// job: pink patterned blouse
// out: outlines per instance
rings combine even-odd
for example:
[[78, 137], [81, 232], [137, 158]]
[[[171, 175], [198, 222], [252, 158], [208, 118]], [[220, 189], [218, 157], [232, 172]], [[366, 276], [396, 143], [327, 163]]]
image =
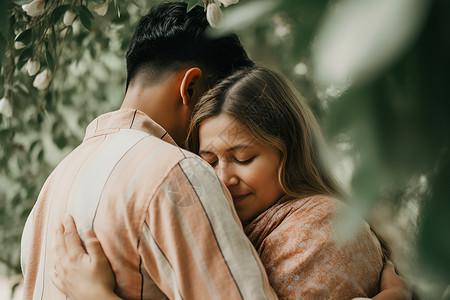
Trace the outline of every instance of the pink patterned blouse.
[[245, 232], [255, 247], [267, 272], [270, 283], [281, 299], [351, 299], [355, 297], [372, 297], [378, 292], [379, 278], [383, 265], [381, 248], [379, 243], [366, 222], [354, 238], [346, 243], [340, 242], [336, 239], [334, 230], [339, 223], [338, 216], [341, 209], [345, 208], [345, 204], [337, 200], [324, 196], [314, 196], [297, 200], [292, 200], [276, 204], [260, 215], [245, 227]]

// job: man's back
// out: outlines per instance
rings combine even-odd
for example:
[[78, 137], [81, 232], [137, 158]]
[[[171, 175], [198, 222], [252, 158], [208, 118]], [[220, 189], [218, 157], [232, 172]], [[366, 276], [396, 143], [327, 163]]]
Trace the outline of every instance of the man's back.
[[239, 298], [249, 295], [261, 299], [274, 296], [256, 254], [237, 223], [237, 218], [215, 174], [200, 159], [176, 146], [168, 134], [145, 114], [136, 110], [126, 109], [100, 116], [89, 125], [84, 142], [61, 162], [48, 179], [26, 224], [22, 242], [22, 262], [25, 281], [25, 299], [66, 299], [52, 284], [49, 275], [50, 269], [55, 259], [51, 249], [55, 230], [66, 212], [74, 216], [79, 232], [82, 236], [86, 229], [93, 228], [102, 244], [116, 276], [116, 292], [126, 299], [197, 298], [214, 298], [225, 295], [230, 299]]

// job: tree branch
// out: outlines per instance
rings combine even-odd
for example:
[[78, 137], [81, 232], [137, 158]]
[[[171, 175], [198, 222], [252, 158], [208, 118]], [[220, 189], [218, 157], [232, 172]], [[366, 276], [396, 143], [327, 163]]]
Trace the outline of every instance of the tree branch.
[[38, 114], [39, 114], [44, 100], [49, 91], [50, 86], [53, 79], [58, 66], [58, 62], [64, 45], [64, 43], [68, 33], [71, 26], [67, 26], [64, 36], [62, 40], [60, 48], [55, 62], [55, 66], [50, 79], [49, 78], [49, 83], [42, 98], [41, 99], [38, 108]]

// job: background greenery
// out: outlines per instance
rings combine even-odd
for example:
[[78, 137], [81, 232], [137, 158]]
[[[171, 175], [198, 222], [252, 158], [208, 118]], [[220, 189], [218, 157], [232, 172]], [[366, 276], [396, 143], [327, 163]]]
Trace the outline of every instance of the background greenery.
[[[394, 263], [424, 299], [450, 299], [450, 191], [450, 106], [448, 92], [450, 72], [450, 0], [341, 0], [337, 1], [305, 0], [243, 1], [226, 9], [223, 31], [236, 30], [250, 55], [256, 62], [280, 70], [290, 78], [317, 113], [332, 147], [330, 158], [337, 166], [339, 177], [352, 188], [351, 206], [373, 222], [394, 249]], [[0, 45], [1, 81], [0, 94], [12, 105], [12, 117], [0, 113], [0, 271], [8, 276], [20, 273], [20, 239], [24, 223], [46, 178], [59, 161], [81, 142], [86, 125], [99, 114], [118, 108], [124, 94], [125, 74], [124, 55], [135, 26], [140, 17], [159, 1], [110, 1], [106, 16], [99, 16], [93, 8], [105, 0], [47, 0], [44, 15], [36, 17], [27, 16], [21, 7], [31, 0], [2, 0], [0, 4]], [[35, 77], [27, 74], [26, 63], [30, 58], [40, 61], [40, 72], [49, 68], [52, 79], [48, 88], [39, 91], [32, 84]], [[71, 26], [63, 25], [63, 17], [67, 10], [73, 11], [77, 17]], [[347, 218], [345, 229], [354, 227], [354, 218]], [[23, 42], [24, 48], [18, 49], [18, 42]]]

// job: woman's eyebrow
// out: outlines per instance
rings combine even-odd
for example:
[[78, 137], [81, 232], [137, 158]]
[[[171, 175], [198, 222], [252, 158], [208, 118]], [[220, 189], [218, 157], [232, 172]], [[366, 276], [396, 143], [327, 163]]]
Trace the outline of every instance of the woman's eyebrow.
[[[228, 152], [239, 149], [248, 149], [253, 147], [250, 145], [237, 145], [232, 147], [231, 147], [225, 150], [225, 152]], [[205, 154], [214, 154], [213, 152], [206, 150], [199, 150], [198, 153], [198, 155]]]
[[231, 147], [225, 150], [227, 151], [227, 152], [239, 149], [247, 149], [253, 147], [249, 145], [247, 145], [241, 144], [243, 145], [238, 145]]
[[[233, 151], [239, 149], [245, 149], [252, 148], [252, 146], [250, 145], [237, 145], [232, 147], [231, 147], [225, 150], [225, 152], [228, 152]], [[214, 153], [206, 150], [199, 150], [199, 155], [204, 154], [209, 154], [214, 155]]]

